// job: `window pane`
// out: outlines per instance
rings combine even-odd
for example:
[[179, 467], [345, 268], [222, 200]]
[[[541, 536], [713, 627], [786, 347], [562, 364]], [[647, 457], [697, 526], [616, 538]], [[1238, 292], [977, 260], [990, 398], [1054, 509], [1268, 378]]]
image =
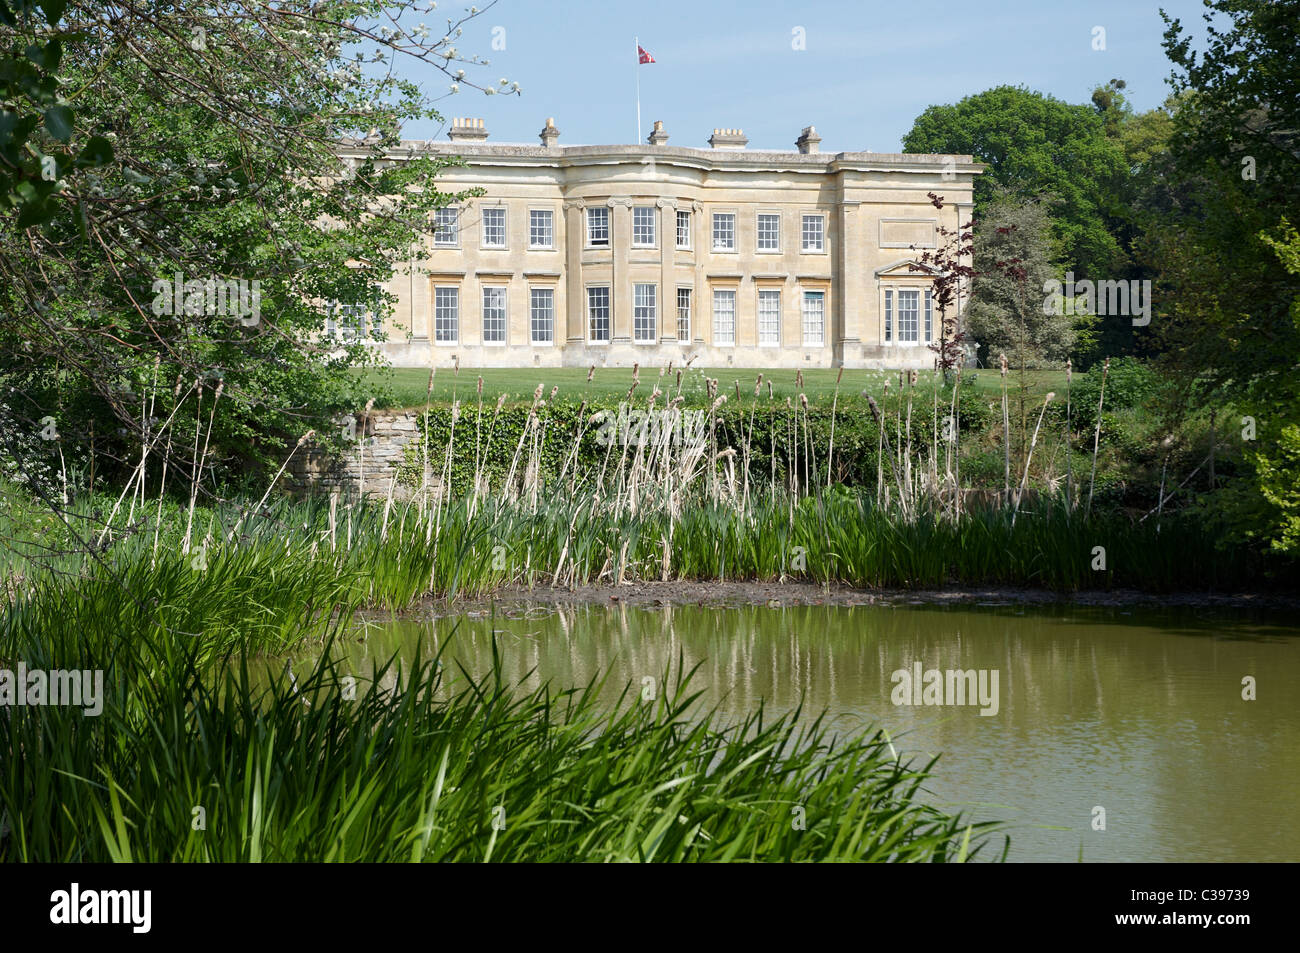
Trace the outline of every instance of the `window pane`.
[[735, 249], [735, 213], [714, 213], [713, 220], [713, 250], [729, 251]]
[[690, 227], [691, 225], [691, 212], [678, 210], [676, 214], [676, 244], [678, 248], [691, 248], [691, 243]]
[[553, 213], [549, 210], [530, 210], [530, 246], [538, 248], [548, 248], [553, 247]]
[[532, 342], [536, 344], [546, 344], [553, 343], [554, 337], [554, 290], [549, 288], [533, 288], [531, 292], [530, 314], [531, 336]]
[[677, 288], [677, 335], [679, 342], [689, 342], [691, 338], [691, 300], [692, 288]]
[[924, 292], [924, 340], [929, 343], [932, 339], [932, 290], [927, 288]]
[[501, 287], [488, 287], [483, 289], [483, 337], [484, 343], [506, 343], [506, 289]]
[[452, 287], [440, 287], [435, 289], [435, 341], [442, 343], [455, 343], [458, 339], [459, 289]]
[[824, 218], [820, 215], [804, 215], [802, 221], [802, 250], [820, 252], [824, 247]]
[[589, 336], [590, 341], [608, 341], [610, 337], [610, 306], [609, 289], [605, 287], [588, 288]]
[[893, 294], [893, 290], [886, 290], [884, 293], [884, 339], [886, 343], [892, 341], [892, 316]]
[[780, 216], [776, 214], [759, 214], [758, 219], [758, 229], [757, 246], [760, 251], [779, 251], [780, 243], [779, 233], [780, 229]]
[[634, 285], [634, 306], [633, 321], [634, 338], [635, 342], [655, 342], [657, 333], [657, 286], [653, 284], [643, 284], [639, 283]]
[[638, 206], [633, 208], [633, 244], [639, 246], [652, 246], [656, 245], [655, 232], [655, 207]]
[[588, 245], [609, 245], [609, 221], [608, 214], [610, 210], [606, 207], [589, 207], [587, 211], [588, 231]]
[[780, 303], [780, 292], [775, 290], [760, 290], [758, 298], [758, 342], [760, 346], [779, 346], [780, 340], [781, 308]]
[[489, 247], [506, 247], [506, 209], [499, 207], [483, 208], [483, 245]]
[[920, 291], [905, 291], [898, 292], [898, 339], [900, 343], [916, 343], [918, 339], [918, 333], [920, 298]]
[[713, 315], [714, 324], [713, 343], [717, 345], [730, 345], [735, 343], [735, 290], [714, 290]]
[[824, 292], [805, 292], [803, 300], [803, 336], [804, 344], [810, 346], [820, 346], [824, 344], [824, 323], [825, 319], [824, 306]]
[[458, 208], [453, 206], [436, 209], [434, 213], [434, 245], [453, 246], [458, 243]]

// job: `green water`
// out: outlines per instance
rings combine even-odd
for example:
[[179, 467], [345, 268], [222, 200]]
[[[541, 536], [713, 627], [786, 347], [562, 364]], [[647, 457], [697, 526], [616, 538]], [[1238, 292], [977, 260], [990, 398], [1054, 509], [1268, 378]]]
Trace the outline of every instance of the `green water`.
[[[409, 655], [418, 642], [445, 645], [447, 669], [489, 670], [494, 638], [508, 676], [532, 686], [546, 679], [559, 688], [584, 684], [606, 672], [611, 703], [630, 680], [637, 692], [662, 690], [663, 675], [700, 665], [692, 686], [704, 693], [701, 703], [731, 717], [763, 704], [773, 713], [803, 702], [806, 711], [828, 710], [834, 725], [850, 732], [873, 722], [888, 730], [903, 760], [942, 754], [929, 787], [932, 804], [1010, 823], [1013, 860], [1089, 861], [1300, 861], [1300, 629], [1290, 617], [1269, 618], [1222, 611], [1065, 608], [1042, 609], [991, 605], [958, 609], [900, 604], [892, 606], [712, 607], [689, 606], [541, 608], [370, 624], [350, 646], [358, 672], [396, 651]], [[997, 713], [982, 715], [980, 705], [896, 705], [893, 673], [918, 663], [925, 669], [981, 670], [998, 676]], [[1244, 676], [1257, 679], [1257, 700], [1242, 700]], [[1105, 831], [1093, 829], [1103, 807]]]

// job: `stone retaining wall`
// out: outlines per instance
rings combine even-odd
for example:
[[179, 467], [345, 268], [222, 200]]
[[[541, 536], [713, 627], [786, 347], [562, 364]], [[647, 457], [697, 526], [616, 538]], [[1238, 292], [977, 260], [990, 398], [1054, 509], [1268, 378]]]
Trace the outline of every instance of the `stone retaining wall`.
[[418, 436], [418, 414], [413, 411], [377, 411], [364, 418], [358, 415], [352, 452], [334, 456], [320, 448], [310, 445], [296, 453], [286, 473], [290, 491], [296, 495], [328, 494], [338, 491], [346, 498], [353, 498], [360, 494], [386, 498], [392, 484], [394, 500], [405, 500], [411, 498], [412, 490], [397, 483], [395, 477], [404, 460], [404, 448]]

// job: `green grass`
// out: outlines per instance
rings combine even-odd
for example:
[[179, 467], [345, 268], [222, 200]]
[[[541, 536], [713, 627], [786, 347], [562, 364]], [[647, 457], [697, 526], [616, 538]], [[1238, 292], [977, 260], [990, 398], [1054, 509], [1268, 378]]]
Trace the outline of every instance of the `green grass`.
[[[172, 568], [141, 565], [124, 580], [75, 585], [45, 579], [0, 618], [0, 666], [22, 659], [31, 668], [104, 669], [106, 697], [102, 714], [89, 718], [73, 707], [0, 708], [0, 860], [31, 862], [174, 861], [963, 861], [986, 851], [991, 828], [923, 806], [917, 797], [931, 767], [899, 764], [882, 732], [833, 736], [818, 717], [805, 726], [798, 712], [769, 721], [760, 710], [738, 724], [719, 724], [715, 713], [698, 711], [686, 676], [648, 702], [630, 685], [616, 706], [599, 703], [599, 683], [568, 691], [522, 691], [491, 673], [456, 690], [445, 686], [437, 657], [351, 673], [333, 651], [333, 641], [348, 629], [348, 606], [321, 613], [331, 596], [288, 576], [256, 590], [249, 576], [224, 565], [190, 575], [203, 580], [197, 590]], [[271, 632], [323, 637], [316, 663], [292, 682], [255, 656]], [[271, 575], [294, 561], [322, 565], [296, 555], [261, 563], [246, 552], [233, 558]]]
[[[450, 403], [451, 399], [477, 400], [477, 377], [483, 377], [484, 401], [491, 404], [504, 392], [508, 401], [529, 402], [538, 384], [543, 384], [546, 393], [558, 386], [557, 399], [616, 401], [626, 394], [632, 382], [632, 368], [598, 368], [590, 385], [587, 381], [588, 368], [481, 369], [462, 368], [458, 375], [450, 367], [437, 370], [432, 396], [435, 403]], [[743, 395], [752, 395], [757, 374], [764, 374], [764, 396], [770, 379], [776, 398], [798, 398], [795, 369], [768, 370], [748, 368], [694, 368], [683, 373], [683, 393], [689, 406], [700, 406], [706, 403], [704, 376], [718, 379], [720, 392], [733, 396], [737, 380]], [[424, 408], [428, 391], [429, 370], [416, 368], [357, 371], [373, 384], [377, 408]], [[845, 370], [840, 386], [841, 396], [866, 390], [878, 397], [883, 391], [886, 378], [897, 388], [898, 371]], [[837, 369], [804, 369], [804, 392], [811, 403], [831, 402], [836, 388]], [[1065, 371], [1025, 371], [1040, 394], [1054, 388], [1064, 391]], [[642, 366], [639, 373], [641, 383], [636, 396], [644, 399], [657, 384], [666, 391], [670, 376], [659, 377], [659, 367]], [[1000, 394], [1000, 377], [996, 370], [963, 371], [963, 378], [973, 376], [979, 390]], [[920, 384], [928, 389], [932, 371], [920, 372]], [[670, 379], [676, 395], [676, 367]], [[1014, 388], [1019, 371], [1008, 377]]]

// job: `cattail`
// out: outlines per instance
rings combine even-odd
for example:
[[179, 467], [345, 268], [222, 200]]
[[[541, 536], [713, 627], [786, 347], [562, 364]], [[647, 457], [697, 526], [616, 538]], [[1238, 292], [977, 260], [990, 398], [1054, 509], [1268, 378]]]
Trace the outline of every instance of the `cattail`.
[[553, 385], [550, 394], [550, 399], [553, 403], [558, 392], [558, 385]]
[[542, 396], [544, 388], [544, 383], [539, 383], [535, 389], [534, 396], [534, 401], [540, 400]]
[[459, 356], [458, 354], [454, 356], [454, 374], [458, 376], [459, 366]]
[[507, 394], [503, 393], [498, 396], [496, 407], [496, 411], [499, 413], [503, 406], [506, 400]]
[[596, 367], [594, 364], [590, 366], [588, 375], [587, 380], [588, 383], [591, 383], [594, 377]]
[[741, 397], [738, 378], [734, 383], [736, 399], [739, 403]]
[[436, 368], [431, 368], [427, 388], [427, 394], [431, 394], [433, 388], [436, 371]]
[[799, 396], [802, 407], [806, 412], [808, 408], [808, 401], [805, 393], [800, 392]]
[[796, 379], [797, 388], [798, 387], [802, 389], [804, 385], [804, 380], [801, 368], [800, 370], [797, 370]]
[[676, 373], [676, 382], [679, 389], [680, 390], [681, 385], [682, 371], [679, 369]]
[[483, 389], [483, 379], [480, 374], [477, 379], [477, 394], [481, 397]]
[[1005, 353], [1000, 353], [1000, 373], [1004, 378], [1008, 372], [1008, 362]]
[[837, 374], [836, 382], [837, 386], [841, 383], [843, 373], [844, 369], [843, 365], [841, 365]]
[[767, 383], [768, 389], [768, 394], [769, 400], [773, 399], [774, 395], [773, 384], [770, 379]]

